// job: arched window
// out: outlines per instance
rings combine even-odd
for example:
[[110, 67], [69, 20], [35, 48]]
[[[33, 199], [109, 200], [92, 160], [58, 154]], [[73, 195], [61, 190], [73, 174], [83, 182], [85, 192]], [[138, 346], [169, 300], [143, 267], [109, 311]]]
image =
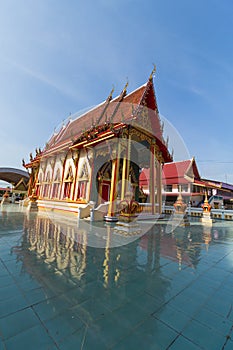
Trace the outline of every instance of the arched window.
[[36, 194], [39, 198], [42, 194], [42, 183], [43, 175], [44, 174], [40, 173], [38, 179], [38, 181], [36, 185]]
[[87, 164], [88, 163], [84, 162], [79, 176], [78, 185], [77, 200], [85, 200], [87, 196], [87, 185], [89, 181], [89, 177]]
[[53, 184], [52, 197], [53, 198], [59, 198], [59, 192], [60, 188], [61, 180], [60, 168], [58, 168], [56, 172], [56, 173]]
[[71, 165], [69, 168], [66, 176], [64, 182], [65, 183], [64, 186], [63, 199], [70, 199], [71, 193], [71, 189], [73, 182], [73, 173]]
[[48, 198], [49, 194], [50, 183], [51, 179], [50, 181], [51, 178], [50, 173], [48, 170], [46, 177], [46, 179], [44, 185], [44, 190], [43, 197]]

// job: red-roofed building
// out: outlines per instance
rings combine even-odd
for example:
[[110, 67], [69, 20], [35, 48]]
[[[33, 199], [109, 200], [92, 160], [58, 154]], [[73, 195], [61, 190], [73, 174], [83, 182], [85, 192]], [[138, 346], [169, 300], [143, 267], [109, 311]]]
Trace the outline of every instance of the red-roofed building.
[[[191, 159], [178, 162], [166, 163], [163, 165], [162, 172], [162, 182], [163, 186], [162, 190], [164, 199], [168, 204], [169, 202], [173, 203], [175, 202], [180, 191], [187, 201], [192, 200], [196, 204], [201, 201], [204, 194], [205, 185], [201, 179], [196, 163], [195, 159], [193, 158]], [[149, 179], [149, 169], [143, 169], [140, 175], [140, 185], [145, 193], [149, 193], [148, 181]]]
[[[219, 187], [217, 183], [211, 182], [207, 180], [202, 180], [199, 173], [195, 159], [196, 158], [191, 158], [193, 159], [176, 162], [167, 163], [163, 165], [162, 172], [162, 185], [163, 201], [167, 204], [173, 204], [176, 200], [181, 191], [183, 198], [185, 202], [191, 202], [192, 206], [198, 206], [203, 200], [207, 190], [208, 196], [217, 195], [218, 193], [217, 191]], [[149, 170], [144, 168], [140, 175], [140, 185], [145, 193], [149, 193], [148, 181], [149, 177]]]
[[193, 206], [198, 205], [203, 199], [204, 194], [205, 196], [206, 185], [201, 179], [197, 166], [196, 162], [194, 158], [191, 159], [172, 163], [164, 164], [163, 171], [163, 194], [166, 199], [166, 203], [174, 203], [178, 196], [179, 192], [181, 192], [183, 197], [186, 202], [190, 201]]

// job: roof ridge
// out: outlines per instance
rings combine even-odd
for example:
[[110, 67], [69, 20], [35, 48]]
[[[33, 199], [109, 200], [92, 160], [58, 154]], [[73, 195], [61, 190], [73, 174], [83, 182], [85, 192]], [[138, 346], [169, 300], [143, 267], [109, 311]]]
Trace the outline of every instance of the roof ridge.
[[165, 163], [167, 165], [178, 163], [181, 163], [190, 161], [191, 163], [192, 159], [185, 159], [187, 160], [177, 161], [176, 161]]

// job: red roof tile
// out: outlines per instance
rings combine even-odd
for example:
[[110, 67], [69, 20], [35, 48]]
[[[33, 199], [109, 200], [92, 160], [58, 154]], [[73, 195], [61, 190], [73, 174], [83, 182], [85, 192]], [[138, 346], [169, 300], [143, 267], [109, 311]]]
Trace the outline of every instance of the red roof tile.
[[[142, 128], [155, 136], [158, 144], [166, 161], [172, 161], [164, 141], [163, 138], [154, 90], [153, 83], [150, 79], [147, 83], [127, 95], [125, 90], [117, 97], [110, 101], [109, 98], [104, 102], [85, 113], [81, 116], [74, 120], [70, 120], [67, 125], [62, 127], [58, 133], [53, 135], [47, 143], [46, 147], [43, 151], [43, 156], [51, 154], [55, 152], [60, 152], [63, 150], [67, 150], [82, 134], [85, 130], [89, 130], [94, 125], [103, 125], [107, 120], [114, 124], [121, 122], [125, 124], [129, 123]], [[149, 118], [146, 120], [150, 120], [147, 124], [143, 123], [143, 106], [146, 106]]]
[[[178, 162], [166, 163], [163, 165], [162, 174], [162, 180], [163, 184], [171, 185], [174, 184], [187, 184], [191, 182], [195, 181], [196, 184], [205, 184], [200, 180], [200, 176], [194, 159], [190, 159], [192, 160], [186, 160]], [[149, 182], [150, 174], [150, 169], [143, 169], [143, 170], [140, 175], [140, 186], [148, 186]]]
[[183, 178], [187, 171], [189, 167], [190, 166], [191, 160], [184, 160], [186, 161], [176, 162], [164, 164], [163, 169], [163, 180]]

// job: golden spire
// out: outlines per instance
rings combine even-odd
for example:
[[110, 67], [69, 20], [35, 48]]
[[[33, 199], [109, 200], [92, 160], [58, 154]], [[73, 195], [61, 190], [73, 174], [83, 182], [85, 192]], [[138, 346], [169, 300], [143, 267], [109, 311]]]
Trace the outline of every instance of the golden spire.
[[153, 77], [156, 71], [156, 66], [154, 63], [153, 66], [154, 66], [152, 71], [149, 77], [149, 81], [152, 81], [153, 79]]
[[128, 79], [127, 77], [127, 81], [120, 95], [119, 103], [120, 102], [121, 102], [126, 95], [127, 93], [127, 89], [129, 82], [128, 83]]
[[107, 99], [107, 101], [111, 101], [112, 100], [112, 96], [115, 89], [114, 85], [113, 84], [112, 89]]
[[110, 102], [111, 102], [113, 93], [115, 89], [114, 85], [113, 84], [112, 89], [110, 93], [105, 102], [104, 108], [103, 109], [101, 113], [99, 118], [96, 121], [96, 125], [99, 125], [101, 120], [105, 114], [105, 122], [107, 122], [107, 114], [106, 112]]
[[207, 190], [205, 190], [205, 198], [204, 202], [208, 203]]
[[128, 85], [129, 85], [128, 79], [127, 77], [127, 81], [123, 89], [122, 94], [124, 97], [126, 94]]

